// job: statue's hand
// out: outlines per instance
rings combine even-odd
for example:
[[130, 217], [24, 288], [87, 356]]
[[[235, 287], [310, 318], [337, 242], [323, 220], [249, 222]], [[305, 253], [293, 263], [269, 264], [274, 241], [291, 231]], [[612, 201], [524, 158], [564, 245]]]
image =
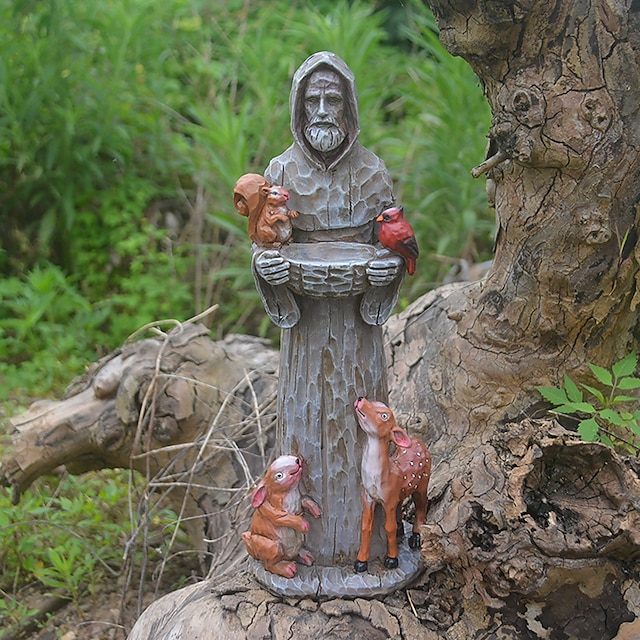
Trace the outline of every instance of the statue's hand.
[[403, 259], [399, 256], [385, 249], [379, 251], [375, 258], [367, 265], [367, 275], [371, 285], [379, 287], [387, 286], [395, 280], [403, 266]]
[[271, 285], [279, 285], [287, 283], [290, 277], [290, 263], [276, 250], [266, 250], [256, 256], [255, 263], [256, 270], [261, 277]]

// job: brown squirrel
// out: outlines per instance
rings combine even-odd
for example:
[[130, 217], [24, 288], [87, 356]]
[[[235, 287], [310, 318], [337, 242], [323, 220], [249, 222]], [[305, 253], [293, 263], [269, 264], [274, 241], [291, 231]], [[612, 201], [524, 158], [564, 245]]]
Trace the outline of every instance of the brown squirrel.
[[282, 186], [269, 184], [260, 174], [244, 174], [236, 183], [234, 189], [234, 206], [240, 214], [249, 218], [248, 231], [251, 240], [259, 246], [277, 248], [290, 239], [292, 234], [291, 218], [298, 218], [298, 212], [287, 209], [286, 204], [290, 197], [288, 191]]
[[309, 524], [302, 516], [303, 507], [317, 519], [321, 514], [320, 508], [311, 498], [301, 496], [298, 485], [302, 475], [303, 466], [301, 458], [291, 455], [282, 455], [269, 466], [264, 478], [253, 492], [251, 503], [256, 510], [253, 515], [250, 526], [250, 530], [242, 534], [248, 553], [256, 559], [262, 561], [267, 571], [289, 578], [293, 577], [297, 572], [296, 561], [308, 566], [313, 563], [313, 557], [310, 552], [303, 548], [303, 536], [309, 529]]

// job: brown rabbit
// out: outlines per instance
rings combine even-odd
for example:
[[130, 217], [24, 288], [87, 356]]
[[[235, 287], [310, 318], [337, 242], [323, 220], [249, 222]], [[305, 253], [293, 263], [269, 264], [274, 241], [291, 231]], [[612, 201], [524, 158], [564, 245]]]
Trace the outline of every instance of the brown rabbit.
[[301, 496], [298, 485], [302, 475], [302, 459], [292, 455], [283, 455], [276, 459], [269, 467], [263, 480], [259, 483], [252, 496], [252, 505], [256, 510], [253, 515], [249, 531], [242, 534], [248, 553], [253, 557], [263, 562], [265, 570], [291, 579], [297, 572], [295, 560], [309, 567], [313, 562], [313, 557], [303, 546], [303, 536], [309, 529], [309, 524], [302, 516], [303, 507], [317, 519], [321, 514], [320, 508], [311, 498]]

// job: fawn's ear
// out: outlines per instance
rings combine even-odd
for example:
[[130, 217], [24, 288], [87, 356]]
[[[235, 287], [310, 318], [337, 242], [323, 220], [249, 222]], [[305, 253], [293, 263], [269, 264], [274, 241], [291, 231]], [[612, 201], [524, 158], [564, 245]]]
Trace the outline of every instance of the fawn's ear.
[[396, 426], [392, 429], [391, 434], [391, 438], [397, 446], [405, 448], [410, 446], [411, 442], [410, 436], [401, 428]]
[[251, 500], [251, 504], [254, 509], [259, 507], [263, 504], [267, 497], [267, 490], [264, 484], [261, 482], [253, 492]]

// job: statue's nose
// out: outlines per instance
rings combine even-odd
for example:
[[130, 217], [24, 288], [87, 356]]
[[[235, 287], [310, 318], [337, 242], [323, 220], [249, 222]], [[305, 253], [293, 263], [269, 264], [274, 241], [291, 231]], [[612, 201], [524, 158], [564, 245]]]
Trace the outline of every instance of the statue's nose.
[[318, 116], [327, 115], [326, 103], [326, 99], [324, 95], [324, 94], [320, 96], [318, 107]]

